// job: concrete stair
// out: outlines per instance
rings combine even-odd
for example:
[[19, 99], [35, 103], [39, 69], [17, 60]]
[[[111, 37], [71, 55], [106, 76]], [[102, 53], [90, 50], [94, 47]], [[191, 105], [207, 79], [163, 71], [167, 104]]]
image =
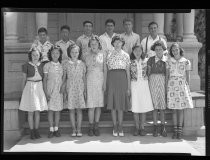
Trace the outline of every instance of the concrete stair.
[[[99, 125], [100, 129], [100, 132], [108, 133], [112, 133], [112, 127], [113, 127], [111, 115], [110, 111], [104, 110], [103, 108], [102, 113], [100, 119]], [[62, 111], [61, 110], [61, 114], [60, 127], [61, 133], [71, 133], [72, 131], [69, 115], [69, 111], [70, 110], [66, 109]], [[133, 113], [129, 111], [129, 112], [124, 113], [123, 124], [123, 128], [125, 133], [133, 133], [134, 127]], [[40, 113], [40, 133], [45, 134], [49, 131], [49, 124], [47, 118], [47, 111], [45, 111]], [[153, 129], [152, 112], [148, 112], [146, 115], [146, 119], [145, 128], [147, 133], [152, 133]], [[172, 124], [172, 111], [170, 110], [166, 110], [165, 115], [167, 132], [172, 132], [173, 127]], [[82, 131], [86, 135], [88, 130], [89, 125], [88, 118], [87, 110], [83, 110], [83, 114]], [[24, 130], [25, 134], [29, 134], [29, 127], [27, 121], [23, 125]], [[160, 121], [157, 122], [160, 123]]]

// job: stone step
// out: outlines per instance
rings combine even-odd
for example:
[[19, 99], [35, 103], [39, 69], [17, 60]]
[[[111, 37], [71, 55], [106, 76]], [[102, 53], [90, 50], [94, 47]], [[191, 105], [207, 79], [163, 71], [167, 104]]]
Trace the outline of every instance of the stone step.
[[[100, 132], [108, 133], [112, 133], [113, 125], [112, 121], [101, 121], [99, 122]], [[70, 121], [61, 121], [59, 125], [60, 127], [61, 133], [71, 133], [72, 131], [71, 125]], [[134, 121], [124, 121], [123, 124], [123, 128], [124, 132], [131, 133], [132, 135], [134, 128]], [[40, 133], [42, 133], [47, 134], [49, 130], [49, 123], [47, 122], [40, 122], [40, 126], [39, 129]], [[152, 133], [153, 131], [153, 122], [151, 121], [147, 121], [145, 124], [145, 128], [147, 133]], [[88, 129], [89, 125], [88, 121], [83, 121], [82, 124], [82, 132], [85, 134], [87, 134]], [[172, 122], [171, 120], [167, 120], [165, 124], [166, 126], [167, 132], [172, 132], [173, 128]], [[25, 128], [25, 133], [23, 134], [29, 134], [29, 128], [28, 123], [25, 123], [23, 126], [24, 130]], [[160, 124], [160, 121], [158, 121], [158, 124]]]
[[[112, 119], [111, 117], [111, 113], [109, 112], [102, 112], [100, 117], [100, 121], [105, 121], [109, 120], [108, 121]], [[70, 120], [69, 115], [69, 111], [67, 110], [61, 112], [61, 116], [60, 121], [68, 121]], [[124, 113], [123, 121], [124, 120], [126, 121], [133, 120], [133, 113], [129, 111], [129, 112]], [[47, 121], [48, 119], [47, 112], [45, 111], [46, 112], [41, 112], [40, 119], [41, 122]], [[172, 112], [170, 110], [166, 110], [165, 115], [165, 119], [167, 120], [171, 120], [172, 118]], [[152, 120], [153, 117], [152, 112], [148, 112], [147, 114], [146, 112], [146, 119], [148, 120]], [[83, 121], [88, 121], [88, 115], [86, 110], [84, 111], [83, 112]]]

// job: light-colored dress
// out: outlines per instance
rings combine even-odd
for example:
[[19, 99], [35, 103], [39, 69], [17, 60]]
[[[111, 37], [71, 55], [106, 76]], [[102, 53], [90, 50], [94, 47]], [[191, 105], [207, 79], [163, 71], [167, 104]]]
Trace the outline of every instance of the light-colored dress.
[[52, 62], [48, 62], [50, 63], [45, 64], [44, 69], [44, 73], [47, 73], [48, 77], [47, 82], [47, 92], [50, 96], [50, 100], [48, 102], [48, 110], [57, 111], [61, 111], [63, 108], [63, 96], [64, 95], [60, 94], [60, 90], [62, 83], [63, 69], [60, 63], [58, 61], [57, 63], [50, 61]]
[[131, 80], [131, 102], [132, 104], [131, 111], [135, 113], [143, 113], [148, 112], [154, 110], [153, 105], [149, 88], [148, 79], [146, 75], [146, 72], [144, 68], [147, 66], [146, 60], [142, 61], [140, 58], [139, 63], [137, 60], [133, 61], [134, 65], [131, 64], [131, 69], [137, 69], [137, 81]]
[[87, 76], [86, 74], [87, 82], [87, 108], [103, 107], [104, 105], [104, 95], [102, 87], [103, 87], [103, 70], [104, 58], [104, 54], [103, 52], [99, 52], [96, 56], [92, 53], [87, 54], [85, 61], [87, 68]]
[[27, 81], [22, 94], [20, 105], [19, 109], [25, 111], [32, 112], [37, 111], [41, 111], [48, 110], [47, 102], [46, 99], [45, 94], [43, 90], [43, 87], [42, 78], [38, 71], [38, 69], [36, 65], [30, 62], [29, 62], [33, 67], [34, 65], [35, 71], [35, 75], [32, 77], [27, 78]]
[[86, 106], [84, 96], [84, 85], [83, 76], [85, 76], [86, 71], [86, 67], [84, 63], [80, 60], [77, 61], [77, 65], [75, 67], [75, 63], [70, 60], [67, 60], [63, 65], [64, 74], [68, 75], [67, 76], [67, 81], [66, 88], [68, 97], [67, 104], [67, 108], [70, 109], [82, 108], [86, 108]]
[[186, 71], [191, 69], [191, 65], [190, 61], [183, 57], [179, 60], [178, 61], [173, 58], [170, 58], [170, 60], [168, 62], [167, 68], [169, 68], [170, 74], [169, 80], [168, 83], [168, 91], [167, 96], [168, 108], [171, 109], [176, 109], [193, 108], [193, 103], [190, 90], [189, 87], [189, 85], [186, 80]]

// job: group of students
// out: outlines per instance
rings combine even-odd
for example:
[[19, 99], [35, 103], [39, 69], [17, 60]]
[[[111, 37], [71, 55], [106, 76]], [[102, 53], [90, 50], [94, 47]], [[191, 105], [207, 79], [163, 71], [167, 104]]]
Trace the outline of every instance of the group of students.
[[[69, 39], [70, 27], [66, 25], [61, 27], [61, 35], [62, 39], [53, 45], [47, 39], [47, 28], [39, 28], [38, 33], [39, 39], [34, 42], [28, 54], [29, 60], [22, 68], [24, 77], [23, 84], [23, 91], [19, 109], [28, 112], [28, 121], [30, 129], [30, 139], [36, 139], [41, 137], [38, 130], [40, 119], [40, 111], [48, 110], [49, 131], [48, 136], [49, 138], [62, 136], [59, 129], [60, 111], [64, 109], [69, 109], [72, 132], [71, 136], [82, 136], [81, 126], [82, 122], [82, 110], [88, 108], [89, 127], [88, 136], [100, 136], [99, 121], [101, 113], [101, 108], [105, 106], [111, 113], [113, 125], [113, 136], [124, 136], [123, 127], [123, 113], [129, 111], [133, 112], [135, 125], [134, 136], [140, 135], [142, 136], [147, 135], [144, 126], [146, 117], [146, 113], [152, 111], [153, 115], [154, 127], [153, 136], [158, 136], [158, 129], [159, 127], [157, 123], [158, 111], [160, 112], [161, 126], [160, 134], [165, 137], [168, 135], [165, 127], [165, 108], [173, 109], [173, 119], [174, 131], [172, 137], [180, 139], [182, 134], [183, 116], [183, 109], [188, 108], [193, 108], [192, 98], [189, 87], [189, 72], [191, 68], [190, 61], [184, 57], [184, 52], [178, 43], [172, 43], [168, 53], [166, 41], [157, 34], [158, 24], [152, 21], [148, 26], [150, 35], [140, 42], [140, 36], [132, 31], [133, 23], [132, 19], [124, 19], [123, 24], [126, 33], [118, 34], [114, 33], [115, 22], [111, 18], [105, 21], [106, 32], [99, 37], [92, 33], [93, 23], [89, 21], [83, 22], [84, 34], [77, 39], [76, 43]], [[55, 123], [53, 119], [55, 114]]]

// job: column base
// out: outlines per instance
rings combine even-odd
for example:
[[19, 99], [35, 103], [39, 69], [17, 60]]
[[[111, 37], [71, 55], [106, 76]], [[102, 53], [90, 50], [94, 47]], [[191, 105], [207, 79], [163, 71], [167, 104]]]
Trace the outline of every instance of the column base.
[[199, 75], [190, 75], [190, 90], [192, 91], [196, 91], [200, 90], [200, 79]]
[[183, 37], [183, 42], [198, 42], [197, 37], [195, 35], [189, 34], [184, 34]]

